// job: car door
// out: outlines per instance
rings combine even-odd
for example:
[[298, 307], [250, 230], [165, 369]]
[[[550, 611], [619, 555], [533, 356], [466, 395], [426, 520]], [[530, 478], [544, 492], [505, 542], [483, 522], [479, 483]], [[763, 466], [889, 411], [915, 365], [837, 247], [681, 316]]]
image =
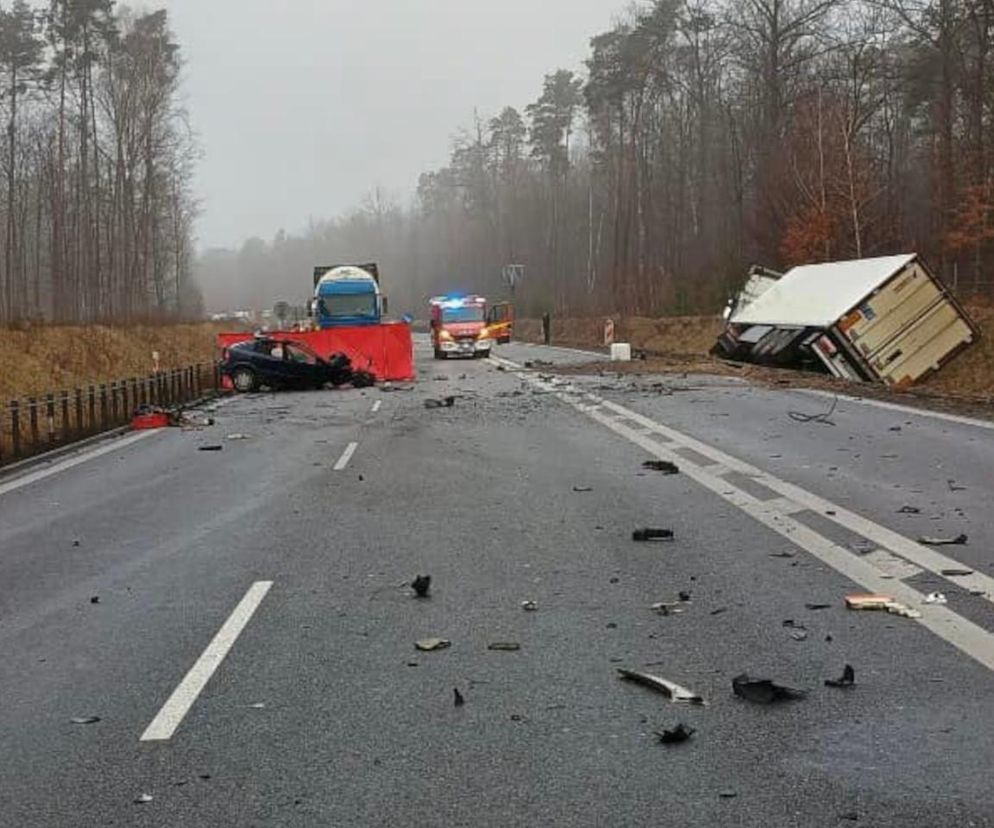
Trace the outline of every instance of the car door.
[[307, 350], [293, 343], [284, 343], [284, 362], [287, 378], [290, 383], [300, 386], [309, 386], [320, 385], [327, 381], [326, 372], [315, 355]]

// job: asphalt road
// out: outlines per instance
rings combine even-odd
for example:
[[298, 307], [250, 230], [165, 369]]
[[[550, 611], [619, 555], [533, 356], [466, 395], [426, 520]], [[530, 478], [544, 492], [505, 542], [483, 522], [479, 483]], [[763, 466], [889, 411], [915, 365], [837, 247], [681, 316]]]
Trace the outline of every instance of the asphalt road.
[[[523, 345], [501, 347], [498, 360], [434, 362], [419, 342], [419, 382], [412, 388], [245, 396], [220, 406], [212, 428], [149, 434], [0, 485], [0, 826], [551, 825], [994, 826], [994, 630], [994, 429], [841, 400], [826, 422], [799, 422], [788, 415], [828, 412], [832, 399], [713, 378], [566, 376], [519, 368], [529, 361], [579, 362], [584, 355]], [[744, 671], [808, 691], [804, 699], [765, 707], [733, 696], [730, 680]], [[616, 668], [646, 670], [701, 693], [708, 704], [690, 707], [619, 679]], [[923, 617], [845, 610], [846, 594], [886, 588]], [[661, 745], [655, 733], [682, 721], [697, 730], [683, 745]], [[671, 527], [673, 543], [633, 543], [633, 528]], [[418, 601], [405, 585], [420, 572], [433, 576], [431, 598]], [[916, 538], [962, 534], [967, 545], [926, 548]], [[653, 458], [677, 461], [680, 475], [645, 471], [642, 462]], [[665, 617], [650, 609], [683, 591], [692, 599]], [[825, 687], [847, 664], [855, 667], [855, 688]], [[447, 649], [419, 653], [414, 642], [432, 636], [452, 641]], [[457, 397], [452, 408], [426, 409], [427, 398]], [[490, 651], [494, 642], [518, 642], [518, 651]], [[930, 592], [943, 592], [946, 605], [921, 603]]]

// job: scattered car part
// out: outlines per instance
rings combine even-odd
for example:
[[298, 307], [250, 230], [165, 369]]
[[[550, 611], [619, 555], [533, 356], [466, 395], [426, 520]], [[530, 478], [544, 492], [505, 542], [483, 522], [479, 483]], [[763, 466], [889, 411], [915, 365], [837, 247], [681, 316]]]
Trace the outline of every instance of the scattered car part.
[[101, 721], [101, 718], [97, 716], [85, 716], [81, 717], [74, 717], [70, 719], [70, 723], [76, 725], [88, 725], [97, 723]]
[[487, 649], [493, 651], [504, 651], [511, 652], [520, 650], [520, 644], [516, 642], [494, 642], [487, 645]]
[[588, 486], [573, 486], [573, 492], [582, 493], [588, 493], [593, 491], [593, 488]]
[[453, 688], [454, 698], [454, 706], [457, 707], [461, 706], [465, 704], [465, 699], [460, 692], [458, 688]]
[[411, 584], [411, 588], [414, 590], [415, 594], [418, 598], [424, 598], [428, 597], [431, 581], [431, 575], [418, 575]]
[[903, 514], [921, 514], [921, 509], [917, 507], [909, 505], [903, 505], [898, 511], [898, 513]]
[[968, 541], [968, 535], [962, 534], [951, 538], [931, 537], [919, 537], [918, 542], [922, 544], [931, 546], [952, 545], [965, 545]]
[[837, 408], [838, 400], [837, 395], [833, 400], [831, 407], [827, 411], [820, 413], [810, 414], [798, 411], [788, 411], [788, 415], [792, 420], [802, 423], [815, 423], [832, 426], [837, 425], [831, 418]]
[[453, 396], [448, 396], [441, 399], [428, 399], [424, 401], [424, 407], [428, 409], [436, 409], [446, 407], [454, 407], [456, 397]]
[[651, 605], [650, 609], [662, 616], [667, 616], [679, 614], [684, 612], [684, 608], [678, 603], [657, 602]]
[[688, 726], [681, 722], [672, 728], [666, 729], [656, 733], [661, 743], [666, 744], [678, 744], [688, 741], [696, 731], [694, 728]]
[[802, 699], [807, 694], [803, 691], [778, 684], [768, 678], [754, 678], [745, 672], [733, 678], [732, 683], [733, 691], [735, 695], [748, 701], [761, 704], [770, 704], [778, 702]]
[[669, 541], [674, 539], [674, 530], [657, 528], [641, 528], [633, 531], [632, 540], [638, 542], [663, 541]]
[[664, 460], [645, 460], [642, 465], [643, 469], [657, 471], [665, 475], [674, 475], [679, 473], [679, 469], [677, 465], [671, 462]]
[[966, 577], [974, 574], [974, 570], [962, 568], [953, 568], [940, 570], [940, 575], [947, 577]]
[[230, 441], [242, 441], [251, 439], [251, 435], [243, 433], [235, 433], [227, 435], [226, 439]]
[[451, 641], [435, 637], [418, 640], [415, 644], [416, 648], [421, 651], [434, 651], [449, 648], [451, 645]]
[[521, 602], [521, 606], [524, 611], [531, 612], [537, 611], [539, 605], [533, 600], [526, 600]]
[[947, 597], [942, 592], [932, 592], [925, 596], [923, 603], [927, 604], [944, 605], [948, 603]]
[[651, 674], [617, 668], [618, 673], [622, 679], [638, 684], [661, 693], [673, 702], [678, 702], [702, 705], [705, 703], [703, 697], [696, 693], [664, 678]]
[[921, 613], [917, 610], [911, 608], [904, 604], [897, 601], [890, 596], [879, 594], [852, 594], [845, 597], [846, 607], [851, 610], [885, 611], [889, 613], [913, 619], [921, 617]]
[[133, 800], [134, 804], [147, 804], [153, 801], [154, 797], [151, 795], [146, 793], [142, 793]]
[[811, 611], [822, 610], [827, 609], [831, 607], [831, 605], [827, 603], [806, 603], [805, 608]]
[[198, 451], [209, 452], [218, 452], [223, 450], [223, 445], [203, 445], [198, 447]]
[[846, 688], [855, 686], [855, 677], [854, 668], [847, 663], [840, 678], [836, 679], [826, 679], [824, 682], [825, 686], [839, 688]]

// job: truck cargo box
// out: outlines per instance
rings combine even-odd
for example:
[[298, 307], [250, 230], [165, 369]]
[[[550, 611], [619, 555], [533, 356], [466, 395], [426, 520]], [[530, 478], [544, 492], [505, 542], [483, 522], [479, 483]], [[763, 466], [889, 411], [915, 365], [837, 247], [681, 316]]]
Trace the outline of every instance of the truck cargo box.
[[[941, 282], [915, 253], [901, 255], [795, 267], [750, 302], [739, 303], [719, 341], [718, 349], [732, 358], [764, 362], [763, 340], [778, 341], [781, 332], [804, 330], [807, 335], [798, 351], [813, 354], [828, 372], [843, 378], [877, 381], [893, 386], [908, 386], [934, 371], [979, 337], [979, 330]], [[758, 328], [762, 335], [759, 342], [751, 332]]]

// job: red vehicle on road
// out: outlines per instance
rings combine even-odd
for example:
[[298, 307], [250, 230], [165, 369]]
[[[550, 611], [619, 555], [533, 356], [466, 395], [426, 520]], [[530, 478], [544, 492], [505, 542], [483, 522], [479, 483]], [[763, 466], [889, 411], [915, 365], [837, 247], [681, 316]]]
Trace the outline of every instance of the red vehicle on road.
[[458, 355], [474, 357], [486, 357], [490, 355], [494, 339], [487, 323], [487, 303], [484, 297], [473, 295], [451, 295], [435, 297], [430, 300], [431, 316], [431, 336], [435, 359], [444, 359], [451, 355]]

